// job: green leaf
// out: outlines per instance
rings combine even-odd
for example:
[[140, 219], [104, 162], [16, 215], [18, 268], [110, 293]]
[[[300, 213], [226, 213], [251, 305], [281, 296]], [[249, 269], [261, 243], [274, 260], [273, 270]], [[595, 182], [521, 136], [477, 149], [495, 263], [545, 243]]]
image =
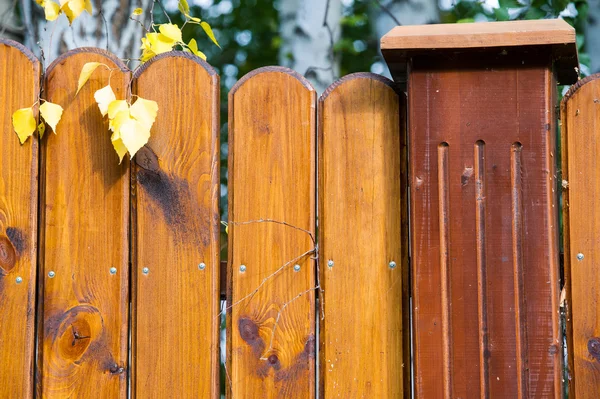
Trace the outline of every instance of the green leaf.
[[516, 0], [499, 0], [500, 9], [501, 8], [507, 8], [505, 9], [512, 8], [519, 8], [524, 7]]
[[475, 22], [475, 19], [473, 18], [463, 18], [465, 19], [460, 19], [455, 22], [457, 23], [471, 23]]
[[184, 14], [184, 15], [189, 14], [190, 9], [187, 0], [179, 0], [178, 8], [180, 12]]
[[542, 19], [546, 17], [547, 13], [537, 8], [530, 7], [526, 12], [524, 15], [524, 19], [531, 20], [538, 19]]
[[507, 21], [511, 18], [509, 16], [508, 9], [506, 8], [496, 8], [495, 10], [494, 8], [494, 13], [498, 21]]

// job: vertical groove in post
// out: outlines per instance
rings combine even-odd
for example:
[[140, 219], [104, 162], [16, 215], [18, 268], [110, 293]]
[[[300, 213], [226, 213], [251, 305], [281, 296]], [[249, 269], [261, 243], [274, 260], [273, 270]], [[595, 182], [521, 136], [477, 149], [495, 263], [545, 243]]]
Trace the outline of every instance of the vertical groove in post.
[[527, 398], [527, 352], [526, 329], [526, 310], [524, 292], [523, 240], [522, 233], [523, 224], [522, 199], [522, 144], [517, 142], [512, 144], [511, 151], [511, 186], [512, 208], [512, 241], [514, 273], [514, 288], [516, 327], [517, 370], [518, 398]]
[[443, 389], [445, 398], [451, 398], [452, 389], [451, 372], [451, 308], [450, 266], [449, 257], [449, 250], [448, 246], [449, 242], [449, 147], [447, 143], [443, 142], [438, 147], [438, 179], [439, 201], [440, 248], [441, 302], [442, 309], [443, 369]]
[[485, 217], [486, 207], [485, 164], [485, 142], [481, 140], [476, 142], [474, 150], [475, 167], [476, 199], [476, 226], [477, 248], [477, 269], [478, 291], [478, 309], [479, 343], [480, 376], [481, 398], [489, 398], [489, 368], [488, 361], [489, 353], [488, 342], [487, 303], [487, 289], [486, 241]]

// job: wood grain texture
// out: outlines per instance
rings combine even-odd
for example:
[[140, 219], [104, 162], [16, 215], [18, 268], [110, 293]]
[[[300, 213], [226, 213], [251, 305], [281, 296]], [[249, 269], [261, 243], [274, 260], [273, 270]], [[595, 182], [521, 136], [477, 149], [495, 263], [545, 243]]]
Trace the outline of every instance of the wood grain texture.
[[460, 48], [511, 47], [515, 46], [564, 44], [575, 43], [575, 29], [565, 21], [561, 19], [541, 19], [539, 20], [524, 20], [503, 22], [447, 24], [397, 26], [381, 38], [381, 50], [396, 49], [439, 49], [446, 48], [455, 49]]
[[[38, 394], [43, 397], [126, 397], [128, 368], [128, 322], [129, 300], [128, 270], [129, 248], [128, 238], [129, 220], [129, 166], [127, 162], [120, 164], [111, 142], [107, 118], [103, 119], [93, 96], [95, 91], [107, 85], [109, 81], [118, 99], [126, 99], [131, 74], [116, 57], [99, 49], [83, 48], [72, 51], [57, 59], [48, 69], [46, 77], [46, 99], [64, 107], [62, 119], [57, 127], [57, 134], [46, 133], [42, 154], [42, 191], [40, 232], [41, 268], [41, 293], [38, 374]], [[112, 73], [105, 67], [99, 67], [76, 97], [78, 78], [84, 64], [93, 61], [101, 62], [113, 69]], [[116, 275], [109, 272], [112, 266], [117, 269]]]
[[[33, 368], [34, 350], [37, 247], [38, 167], [38, 136], [29, 138], [25, 144], [21, 146], [12, 125], [12, 113], [18, 109], [32, 106], [37, 100], [39, 93], [40, 63], [28, 50], [15, 42], [0, 39], [0, 125], [0, 243], [0, 397], [31, 397], [33, 393]], [[34, 112], [37, 118], [37, 104]]]
[[451, 62], [433, 57], [414, 59], [409, 80], [409, 120], [412, 254], [415, 393], [417, 398], [544, 397], [561, 397], [562, 371], [558, 305], [559, 289], [557, 196], [556, 189], [554, 102], [556, 87], [552, 72], [544, 59], [527, 59], [524, 66], [518, 58], [513, 66], [488, 59], [476, 61], [488, 67], [480, 69], [473, 58]]
[[[229, 239], [228, 324], [227, 389], [230, 398], [312, 398], [315, 393], [315, 265], [311, 257], [314, 253], [315, 215], [316, 152], [315, 91], [305, 79], [289, 69], [276, 67], [260, 68], [241, 79], [229, 94]], [[279, 222], [253, 222], [267, 219]], [[299, 271], [294, 270], [295, 265], [301, 266]], [[246, 271], [239, 270], [243, 264]]]
[[600, 236], [600, 162], [597, 155], [600, 149], [600, 75], [594, 75], [573, 86], [565, 97], [561, 107], [562, 120], [563, 198], [563, 211], [565, 260], [568, 318], [567, 329], [570, 359], [570, 397], [581, 399], [600, 397], [600, 294], [598, 290], [600, 283], [600, 248], [598, 244]]
[[[136, 74], [135, 94], [145, 99], [156, 101], [159, 107], [158, 115], [149, 143], [136, 154], [134, 173], [136, 180], [133, 200], [135, 221], [133, 235], [135, 242], [133, 270], [135, 276], [134, 307], [134, 390], [137, 397], [216, 398], [219, 394], [219, 250], [219, 90], [219, 77], [211, 67], [197, 57], [180, 52], [158, 56], [143, 66]], [[148, 267], [148, 273], [141, 272]]]
[[393, 89], [391, 81], [374, 74], [359, 73], [347, 76], [330, 86], [319, 101], [319, 167], [320, 279], [323, 290], [323, 316], [320, 320], [320, 381], [321, 397], [397, 398], [403, 396], [403, 382], [404, 368], [410, 368], [403, 355], [403, 276], [408, 267], [406, 232], [402, 230], [404, 203], [407, 199], [400, 173], [406, 170], [402, 163], [401, 113], [400, 98]]

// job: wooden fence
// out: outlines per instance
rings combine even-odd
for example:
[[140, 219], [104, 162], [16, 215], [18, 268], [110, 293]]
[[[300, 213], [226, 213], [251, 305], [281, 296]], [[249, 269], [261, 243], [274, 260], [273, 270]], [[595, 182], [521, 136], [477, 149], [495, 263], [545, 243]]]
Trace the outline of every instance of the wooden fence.
[[[553, 212], [560, 198], [553, 164], [556, 150], [547, 135], [510, 136], [512, 120], [553, 131], [554, 118], [539, 111], [555, 97], [532, 96], [526, 85], [517, 92], [504, 91], [506, 80], [554, 82], [545, 68], [531, 68], [529, 75], [505, 73], [468, 77], [503, 91], [475, 93], [466, 106], [474, 123], [468, 145], [456, 152], [458, 121], [435, 119], [427, 92], [407, 99], [386, 78], [367, 73], [349, 75], [336, 82], [319, 98], [303, 76], [281, 67], [260, 68], [243, 77], [229, 93], [229, 211], [227, 268], [221, 271], [219, 255], [219, 77], [208, 64], [186, 53], [172, 52], [155, 57], [133, 74], [116, 58], [103, 50], [84, 48], [67, 53], [49, 66], [42, 79], [40, 62], [17, 43], [1, 41], [0, 56], [0, 397], [217, 397], [224, 383], [228, 397], [293, 398], [331, 397], [410, 398], [412, 389], [419, 398], [458, 397], [560, 397], [565, 383], [577, 398], [600, 398], [600, 245], [600, 160], [600, 76], [574, 85], [562, 104], [565, 262], [569, 378], [563, 378], [559, 306], [557, 221]], [[120, 164], [92, 94], [106, 84], [108, 76], [118, 99], [136, 95], [159, 102], [159, 111], [150, 141], [132, 161]], [[65, 108], [56, 132], [20, 145], [12, 128], [11, 113], [36, 102], [41, 83], [45, 98]], [[503, 97], [525, 96], [527, 107], [516, 110], [500, 107], [496, 120], [478, 119], [477, 108], [501, 104]], [[410, 84], [446, 92], [437, 79], [438, 69], [416, 64]], [[77, 79], [84, 62], [99, 61], [117, 70], [98, 70], [76, 97]], [[227, 315], [225, 373], [219, 373], [221, 312]], [[433, 121], [445, 132], [429, 141], [420, 141], [424, 121]], [[501, 120], [509, 121], [500, 136], [475, 134]], [[462, 103], [442, 94], [436, 98], [449, 114]], [[220, 304], [222, 275], [226, 274], [226, 306]], [[409, 220], [411, 225], [412, 272], [409, 276]], [[519, 223], [502, 222], [503, 215], [512, 215]], [[412, 127], [406, 131], [407, 104]], [[460, 213], [460, 219], [436, 217]]]

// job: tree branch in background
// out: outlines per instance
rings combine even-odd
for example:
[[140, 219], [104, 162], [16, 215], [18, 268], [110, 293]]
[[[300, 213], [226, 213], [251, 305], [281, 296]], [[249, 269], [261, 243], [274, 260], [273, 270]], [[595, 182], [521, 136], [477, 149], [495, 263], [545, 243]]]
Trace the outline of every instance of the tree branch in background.
[[380, 0], [373, 0], [374, 3], [387, 15], [399, 26], [403, 25], [400, 22], [388, 8], [383, 4], [382, 4]]

